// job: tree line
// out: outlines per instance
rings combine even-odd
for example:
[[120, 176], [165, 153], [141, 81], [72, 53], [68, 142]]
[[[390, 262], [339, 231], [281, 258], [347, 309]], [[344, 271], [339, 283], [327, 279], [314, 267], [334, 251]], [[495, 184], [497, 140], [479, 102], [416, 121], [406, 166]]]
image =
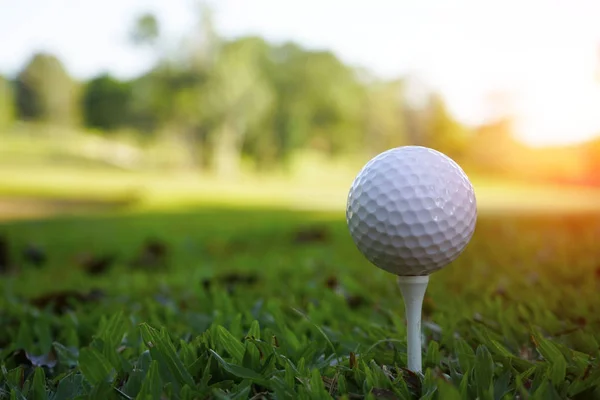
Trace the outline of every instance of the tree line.
[[15, 120], [59, 126], [91, 128], [105, 135], [116, 135], [123, 130], [134, 131], [146, 138], [170, 137], [185, 142], [190, 161], [195, 167], [222, 173], [236, 173], [242, 159], [251, 160], [258, 170], [284, 166], [296, 151], [309, 149], [334, 157], [357, 154], [372, 155], [392, 147], [409, 144], [425, 145], [437, 149], [466, 164], [476, 164], [478, 169], [496, 173], [506, 172], [511, 156], [523, 149], [512, 138], [509, 121], [500, 119], [473, 130], [462, 125], [449, 112], [441, 96], [431, 90], [419, 104], [409, 101], [407, 94], [407, 77], [383, 80], [364, 70], [347, 65], [329, 51], [309, 49], [292, 42], [274, 44], [255, 36], [227, 39], [220, 37], [213, 27], [210, 11], [204, 9], [196, 29], [183, 42], [173, 46], [165, 46], [157, 18], [151, 14], [141, 16], [132, 26], [131, 39], [134, 45], [155, 56], [156, 62], [148, 71], [133, 79], [121, 80], [109, 74], [101, 74], [83, 82], [73, 79], [55, 54], [36, 53], [14, 78], [0, 77], [0, 131]]

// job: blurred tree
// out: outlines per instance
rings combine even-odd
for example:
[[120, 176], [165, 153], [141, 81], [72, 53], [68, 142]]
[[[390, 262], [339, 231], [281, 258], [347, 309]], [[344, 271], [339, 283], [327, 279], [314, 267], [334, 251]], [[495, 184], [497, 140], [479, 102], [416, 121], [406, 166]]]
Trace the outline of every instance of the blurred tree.
[[426, 112], [424, 132], [425, 145], [442, 152], [452, 158], [458, 160], [464, 156], [468, 139], [468, 132], [465, 126], [452, 117], [440, 95], [435, 94], [430, 97]]
[[265, 126], [261, 134], [254, 137], [256, 148], [270, 159], [280, 162], [287, 160], [294, 150], [302, 148], [312, 148], [333, 155], [355, 150], [360, 147], [363, 134], [362, 124], [364, 89], [358, 80], [355, 71], [345, 65], [330, 52], [308, 51], [293, 43], [285, 44], [271, 48], [266, 75], [274, 92], [275, 100], [272, 104], [272, 109], [267, 112], [270, 126]]
[[465, 154], [469, 138], [469, 130], [452, 116], [441, 96], [435, 93], [429, 93], [425, 101], [418, 106], [408, 105], [405, 109], [406, 127], [410, 144], [429, 147], [437, 150], [458, 161]]
[[126, 82], [122, 82], [107, 74], [103, 74], [89, 81], [85, 86], [83, 96], [83, 115], [86, 126], [108, 131], [112, 131], [123, 127], [127, 125], [130, 119], [131, 112], [132, 92], [131, 83]]
[[[211, 167], [222, 175], [235, 175], [244, 156], [262, 169], [285, 163], [295, 151], [302, 149], [316, 150], [332, 156], [368, 151], [372, 153], [407, 143], [411, 137], [420, 144], [431, 145], [455, 157], [462, 149], [465, 130], [449, 114], [440, 98], [434, 96], [418, 110], [408, 110], [404, 79], [385, 81], [372, 78], [367, 79], [357, 70], [345, 64], [331, 52], [307, 50], [294, 43], [273, 45], [258, 37], [245, 37], [224, 42], [215, 32], [211, 9], [201, 2], [199, 23], [176, 51], [158, 54], [160, 60], [150, 72], [132, 82], [131, 120], [135, 127], [147, 132], [159, 132], [184, 144], [189, 150], [192, 164]], [[156, 43], [160, 38], [160, 29], [154, 16], [147, 14], [139, 18], [132, 30], [133, 41], [139, 45]]]
[[215, 117], [217, 126], [210, 139], [214, 153], [213, 165], [217, 173], [222, 176], [234, 176], [238, 173], [241, 160], [243, 144], [249, 130], [264, 118], [274, 98], [272, 88], [264, 74], [263, 64], [268, 55], [269, 45], [262, 39], [254, 37], [248, 37], [223, 44], [216, 58], [214, 67], [209, 74], [203, 105], [206, 113]]
[[203, 1], [197, 2], [197, 8], [199, 15], [198, 22], [194, 29], [187, 39], [187, 41], [183, 47], [187, 52], [184, 58], [187, 63], [197, 68], [206, 69], [213, 67], [220, 48], [222, 41], [216, 29], [214, 21], [214, 13], [211, 7]]
[[43, 53], [36, 53], [16, 79], [16, 93], [18, 112], [20, 117], [25, 120], [30, 120], [60, 125], [72, 125], [78, 122], [78, 90], [77, 85], [68, 74], [60, 61], [54, 55]]
[[497, 175], [505, 175], [510, 174], [513, 170], [514, 163], [512, 160], [519, 157], [520, 151], [520, 146], [516, 142], [513, 136], [513, 122], [510, 118], [506, 117], [494, 120], [480, 126], [475, 130], [473, 138], [469, 141], [468, 148], [468, 160], [470, 164], [476, 167], [479, 172]]
[[13, 91], [12, 84], [9, 80], [2, 76], [0, 76], [0, 135], [4, 130], [8, 129], [14, 120], [15, 112]]
[[263, 54], [261, 58], [261, 68], [266, 79], [271, 88], [274, 99], [270, 104], [261, 121], [249, 128], [244, 141], [244, 152], [254, 159], [258, 167], [262, 169], [287, 161], [294, 150], [306, 143], [309, 130], [309, 106], [303, 97], [302, 90], [306, 80], [302, 72], [302, 61], [306, 51], [294, 43], [286, 43], [279, 46], [270, 46], [268, 54]]
[[[131, 95], [130, 121], [133, 127], [147, 134], [153, 134], [163, 126], [168, 118], [169, 109], [172, 105], [169, 88], [170, 71], [163, 65], [165, 61], [159, 60], [157, 65], [148, 72], [130, 82], [132, 90]], [[150, 46], [154, 51], [160, 36], [160, 25], [154, 14], [146, 13], [139, 16], [135, 21], [130, 31], [130, 39], [132, 44], [137, 47]]]
[[132, 127], [149, 136], [155, 136], [185, 148], [187, 158], [180, 160], [179, 165], [194, 168], [206, 167], [209, 159], [205, 154], [210, 152], [206, 147], [207, 130], [212, 116], [203, 109], [204, 99], [204, 93], [203, 89], [207, 79], [207, 72], [199, 68], [195, 69], [183, 63], [176, 63], [164, 60], [147, 73], [131, 82], [131, 95], [129, 121]]
[[403, 81], [399, 79], [391, 81], [386, 81], [371, 79], [368, 83], [363, 111], [365, 120], [365, 132], [364, 145], [370, 154], [375, 154], [388, 149], [406, 144], [407, 140], [406, 123], [406, 119], [404, 113], [405, 103], [403, 86]]
[[403, 112], [407, 137], [407, 144], [414, 145], [427, 146], [428, 142], [427, 121], [429, 112], [428, 111], [432, 95], [432, 90], [418, 74], [414, 73], [409, 73], [403, 78], [404, 84], [404, 97], [405, 105]]
[[337, 155], [358, 150], [362, 145], [363, 130], [362, 123], [363, 118], [362, 101], [364, 97], [363, 87], [361, 86], [353, 69], [343, 64], [336, 56], [329, 52], [307, 52], [304, 63], [299, 64], [305, 69], [303, 94], [309, 111], [309, 121], [310, 125], [309, 138], [311, 147], [323, 150], [332, 155]]
[[131, 41], [136, 45], [146, 45], [152, 47], [156, 44], [160, 35], [160, 29], [158, 21], [155, 15], [151, 13], [145, 13], [137, 19], [133, 28], [131, 31], [130, 36]]
[[[182, 164], [192, 167], [205, 167], [209, 165], [211, 152], [208, 141], [209, 134], [214, 128], [216, 114], [207, 105], [207, 83], [214, 64], [215, 53], [218, 48], [219, 39], [214, 30], [210, 9], [201, 3], [199, 23], [177, 52], [170, 54], [160, 54], [161, 59], [151, 71], [133, 82], [132, 122], [137, 128], [147, 132], [159, 132], [160, 135], [185, 147], [189, 158]], [[138, 27], [145, 24], [138, 22]], [[159, 28], [154, 31], [158, 35]], [[153, 40], [158, 41], [157, 35]], [[139, 33], [140, 37], [145, 36]]]

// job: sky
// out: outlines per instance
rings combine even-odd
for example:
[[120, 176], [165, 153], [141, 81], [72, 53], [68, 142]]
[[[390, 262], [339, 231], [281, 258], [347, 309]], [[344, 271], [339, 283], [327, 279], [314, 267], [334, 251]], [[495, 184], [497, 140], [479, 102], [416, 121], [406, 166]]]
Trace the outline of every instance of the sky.
[[[600, 11], [600, 2], [596, 0], [506, 0], [502, 1], [474, 0], [261, 0], [212, 0], [217, 30], [225, 37], [258, 34], [274, 42], [293, 40], [311, 48], [330, 49], [347, 63], [366, 68], [383, 77], [416, 76], [443, 95], [452, 113], [463, 122], [473, 124], [482, 122], [499, 108], [508, 109], [517, 116], [517, 133], [520, 139], [532, 145], [561, 144], [583, 140], [600, 132], [600, 25], [596, 22]], [[197, 22], [194, 0], [0, 0], [0, 73], [14, 75], [28, 60], [35, 51], [50, 51], [59, 56], [72, 75], [82, 79], [106, 71], [125, 78], [141, 73], [152, 64], [151, 55], [131, 46], [127, 36], [137, 15], [147, 11], [154, 12], [158, 17], [167, 40], [177, 40]]]

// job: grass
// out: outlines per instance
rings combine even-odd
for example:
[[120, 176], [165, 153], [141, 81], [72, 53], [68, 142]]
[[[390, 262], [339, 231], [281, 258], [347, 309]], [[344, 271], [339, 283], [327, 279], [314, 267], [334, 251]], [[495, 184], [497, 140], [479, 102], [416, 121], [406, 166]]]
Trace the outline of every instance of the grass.
[[343, 213], [345, 198], [353, 174], [340, 169], [326, 177], [314, 162], [312, 172], [295, 178], [243, 176], [236, 182], [223, 182], [207, 176], [135, 171], [85, 161], [75, 171], [71, 165], [27, 162], [18, 155], [26, 151], [36, 153], [21, 140], [23, 148], [0, 160], [0, 213], [5, 217], [0, 229], [0, 399], [492, 399], [600, 399], [600, 306], [596, 298], [600, 285], [597, 239], [600, 235], [599, 191], [523, 186], [474, 178], [480, 214], [474, 238], [458, 261], [431, 276], [423, 311], [424, 374], [420, 377], [406, 370], [406, 332], [403, 302], [393, 276], [370, 265], [357, 251], [348, 234]]
[[[291, 162], [289, 175], [274, 171], [260, 175], [244, 173], [233, 181], [225, 181], [195, 172], [183, 172], [177, 167], [185, 157], [181, 147], [169, 142], [141, 143], [139, 138], [123, 136], [106, 138], [87, 132], [66, 132], [62, 129], [42, 128], [25, 124], [13, 132], [0, 132], [0, 196], [6, 204], [8, 197], [19, 200], [37, 198], [75, 202], [81, 204], [103, 202], [107, 207], [129, 205], [136, 210], [164, 210], [201, 204], [240, 206], [262, 206], [310, 210], [340, 210], [344, 208], [348, 189], [359, 168], [367, 161], [365, 157], [335, 162], [313, 153], [299, 153]], [[564, 212], [600, 212], [600, 189], [569, 188], [492, 179], [468, 173], [476, 189], [479, 208], [488, 213], [522, 212], [533, 213]], [[62, 206], [58, 204], [43, 212], [48, 214], [82, 210], [89, 211], [89, 207]], [[10, 212], [16, 214], [14, 200]], [[27, 212], [18, 213], [22, 218]]]
[[[597, 295], [600, 284], [596, 244], [600, 216], [481, 216], [473, 240], [459, 261], [432, 276], [424, 309], [424, 377], [418, 377], [403, 368], [406, 364], [406, 330], [403, 320], [403, 303], [392, 276], [369, 265], [352, 245], [341, 213], [204, 206], [177, 210], [71, 217], [5, 223], [0, 229], [8, 239], [13, 270], [3, 277], [0, 320], [1, 396], [8, 398], [179, 398], [183, 399], [260, 398], [318, 399], [335, 398], [483, 398], [599, 398], [600, 371], [598, 347], [600, 322]], [[39, 267], [34, 263], [43, 252], [47, 260]], [[154, 240], [154, 253], [146, 241]]]
[[[89, 207], [74, 207], [78, 204], [100, 206], [102, 202], [108, 209], [112, 206], [127, 207], [133, 211], [144, 210], [148, 211], [165, 210], [202, 204], [227, 205], [234, 207], [268, 207], [304, 210], [338, 211], [344, 209], [348, 189], [357, 170], [333, 170], [329, 168], [309, 171], [305, 169], [291, 176], [243, 174], [237, 180], [225, 181], [212, 176], [188, 172], [170, 173], [166, 172], [114, 170], [98, 166], [91, 168], [74, 168], [66, 166], [7, 165], [0, 168], [0, 197], [4, 204], [12, 200], [12, 209], [16, 208], [15, 202], [26, 205], [25, 199], [45, 200], [46, 207], [53, 201], [58, 201], [55, 208], [59, 213], [89, 211]], [[477, 195], [479, 209], [487, 213], [575, 213], [600, 212], [600, 189], [526, 184], [488, 179], [476, 176], [471, 176]], [[2, 212], [2, 205], [0, 201], [0, 219]], [[47, 213], [53, 214], [51, 206]], [[68, 204], [60, 208], [61, 202]]]

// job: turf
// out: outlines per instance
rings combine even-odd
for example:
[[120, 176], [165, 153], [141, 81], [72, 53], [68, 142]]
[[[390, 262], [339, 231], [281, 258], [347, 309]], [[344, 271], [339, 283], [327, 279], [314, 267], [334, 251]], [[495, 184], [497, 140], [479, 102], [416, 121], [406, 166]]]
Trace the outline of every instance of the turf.
[[0, 226], [0, 232], [8, 243], [0, 302], [0, 398], [64, 399], [79, 398], [110, 399], [329, 399], [427, 399], [600, 398], [599, 327], [600, 267], [596, 242], [600, 234], [600, 214], [560, 215], [481, 215], [472, 242], [457, 262], [432, 276], [424, 306], [424, 375], [418, 376], [406, 370], [406, 332], [403, 303], [393, 276], [368, 264], [352, 244], [341, 212], [304, 212], [270, 208], [231, 208], [206, 206], [168, 211], [111, 212], [100, 215], [6, 222]]

